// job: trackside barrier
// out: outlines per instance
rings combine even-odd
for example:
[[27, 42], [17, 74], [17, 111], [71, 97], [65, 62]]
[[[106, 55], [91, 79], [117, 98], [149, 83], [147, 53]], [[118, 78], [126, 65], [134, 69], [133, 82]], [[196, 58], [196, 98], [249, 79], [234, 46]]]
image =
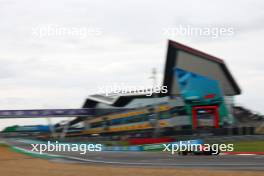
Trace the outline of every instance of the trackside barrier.
[[128, 140], [129, 144], [132, 145], [139, 145], [150, 144], [165, 143], [173, 142], [176, 140], [173, 138], [167, 137], [164, 137], [160, 138], [133, 138]]
[[[140, 146], [134, 145], [136, 146], [103, 146], [102, 149], [104, 151], [142, 151], [142, 146]], [[34, 140], [28, 139], [17, 139], [15, 140], [19, 141], [23, 143], [30, 144], [47, 144], [47, 141]], [[75, 143], [69, 142], [58, 142], [61, 144], [79, 144], [77, 145], [84, 144], [96, 144], [94, 143], [84, 142], [86, 143], [80, 142]], [[53, 140], [51, 143], [52, 144], [56, 144]]]
[[148, 145], [144, 145], [142, 146], [143, 150], [144, 151], [159, 150], [163, 150], [164, 149], [164, 145], [162, 144], [146, 144]]
[[103, 149], [103, 151], [142, 151], [142, 146], [104, 146]]
[[[174, 143], [174, 145], [185, 144], [203, 144], [204, 142], [203, 140], [199, 139], [198, 140], [194, 140], [182, 141], [168, 143], [150, 144], [142, 145], [124, 146], [104, 146], [102, 147], [102, 151], [160, 151], [164, 150], [164, 144], [169, 145], [167, 144], [171, 144], [170, 146], [172, 147]], [[47, 144], [47, 142], [46, 141], [32, 140], [17, 139], [21, 142], [29, 144]], [[61, 143], [59, 144], [73, 144], [71, 143], [59, 142]], [[95, 143], [89, 143], [85, 142], [84, 144], [93, 144]], [[55, 142], [51, 142], [51, 144], [55, 144]], [[82, 144], [84, 143], [76, 143], [78, 144]]]
[[174, 143], [174, 145], [185, 144], [203, 144], [204, 142], [203, 140], [199, 139], [197, 140], [180, 141], [176, 142], [168, 143], [150, 144], [143, 145], [127, 146], [104, 146], [103, 149], [105, 151], [160, 151], [164, 150], [164, 144], [171, 144], [171, 148]]

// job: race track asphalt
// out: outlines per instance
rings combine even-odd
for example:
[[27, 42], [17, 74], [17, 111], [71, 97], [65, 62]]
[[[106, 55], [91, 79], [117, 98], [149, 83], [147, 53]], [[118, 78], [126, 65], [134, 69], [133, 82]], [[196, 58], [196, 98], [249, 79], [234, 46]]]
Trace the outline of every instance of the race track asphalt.
[[[55, 159], [56, 161], [67, 162], [81, 163], [92, 164], [98, 164], [134, 166], [151, 167], [180, 167], [193, 168], [191, 167], [200, 168], [221, 169], [228, 170], [226, 169], [249, 170], [264, 170], [264, 155], [226, 155], [210, 156], [196, 155], [180, 156], [175, 154], [173, 155], [167, 152], [145, 152], [113, 151], [101, 151], [99, 152], [88, 152], [85, 154], [80, 154], [80, 152], [47, 152], [45, 153], [62, 156]], [[31, 144], [24, 143], [20, 141], [14, 140], [6, 140], [7, 144], [14, 146], [27, 150], [31, 150], [32, 148]]]

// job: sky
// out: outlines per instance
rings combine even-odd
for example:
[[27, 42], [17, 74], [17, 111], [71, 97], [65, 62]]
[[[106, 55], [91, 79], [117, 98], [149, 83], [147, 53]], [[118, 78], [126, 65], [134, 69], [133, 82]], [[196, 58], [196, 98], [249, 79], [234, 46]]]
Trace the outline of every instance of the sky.
[[[242, 90], [242, 94], [236, 97], [236, 103], [242, 105], [255, 111], [264, 114], [263, 103], [264, 77], [264, 52], [263, 48], [264, 38], [264, 1], [258, 0], [236, 0], [232, 1], [190, 0], [181, 1], [171, 0], [159, 0], [155, 1], [145, 0], [56, 0], [47, 0], [43, 1], [31, 0], [0, 0], [0, 109], [66, 108], [80, 108], [89, 94], [96, 93], [101, 86], [110, 86], [114, 84], [124, 84], [134, 86], [143, 86], [150, 87], [153, 82], [149, 79], [152, 68], [157, 68], [159, 83], [163, 76], [167, 43], [169, 38], [223, 59], [237, 81]], [[219, 37], [195, 35], [186, 35], [175, 32], [171, 34], [165, 33], [166, 29], [177, 29], [181, 27], [189, 27], [202, 29], [207, 28], [211, 29], [216, 28], [232, 29], [232, 35]], [[32, 119], [18, 120], [13, 119], [5, 120], [1, 119], [0, 124], [0, 129], [13, 124], [23, 125], [28, 124], [39, 124], [46, 123], [47, 119]], [[69, 31], [65, 33], [54, 32], [59, 30]], [[52, 119], [54, 123], [62, 119]]]

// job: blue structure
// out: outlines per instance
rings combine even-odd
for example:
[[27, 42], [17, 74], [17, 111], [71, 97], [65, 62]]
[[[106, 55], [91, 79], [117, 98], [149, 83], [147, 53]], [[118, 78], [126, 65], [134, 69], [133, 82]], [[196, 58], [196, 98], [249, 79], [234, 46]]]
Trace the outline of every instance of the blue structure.
[[219, 84], [216, 80], [208, 78], [208, 77], [191, 72], [182, 69], [176, 68], [174, 69], [175, 77], [177, 79], [181, 95], [185, 102], [186, 109], [190, 116], [190, 122], [193, 128], [195, 129], [200, 127], [204, 128], [204, 127], [208, 128], [209, 127], [219, 128], [223, 124], [224, 118], [228, 118], [228, 112], [224, 102], [223, 94]]
[[223, 95], [219, 85], [218, 81], [209, 78], [192, 72], [188, 72], [188, 71], [182, 69], [176, 68], [174, 70], [179, 83], [180, 91], [185, 101], [202, 101], [206, 100], [211, 101], [220, 101], [223, 99]]

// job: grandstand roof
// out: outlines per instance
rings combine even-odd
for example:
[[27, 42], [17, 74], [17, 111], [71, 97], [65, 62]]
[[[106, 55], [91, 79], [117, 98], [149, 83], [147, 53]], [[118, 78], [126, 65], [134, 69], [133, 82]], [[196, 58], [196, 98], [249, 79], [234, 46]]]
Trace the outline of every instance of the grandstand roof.
[[132, 100], [136, 98], [150, 98], [154, 96], [145, 96], [148, 94], [137, 93], [139, 94], [134, 93], [132, 94], [123, 94], [107, 95], [107, 96], [103, 94], [96, 94], [88, 96], [88, 97], [86, 100], [84, 105], [83, 106], [84, 108], [93, 107], [98, 103], [96, 102], [98, 102], [109, 105], [114, 106], [120, 107], [125, 105], [131, 101]]
[[241, 90], [222, 59], [216, 57], [203, 52], [192, 48], [177, 42], [169, 40], [168, 45], [167, 56], [166, 61], [164, 78], [163, 85], [168, 87], [168, 95], [176, 95], [180, 94], [177, 82], [174, 76], [173, 70], [175, 67], [183, 69], [192, 72], [200, 74], [219, 81], [220, 85], [223, 90], [224, 95], [229, 96], [237, 95], [241, 93]]
[[[176, 42], [169, 40], [168, 45], [167, 56], [166, 61], [164, 78], [163, 85], [168, 87], [168, 94], [161, 94], [157, 95], [160, 97], [164, 96], [179, 95], [179, 88], [177, 88], [177, 82], [175, 82], [176, 78], [174, 77], [173, 70], [176, 66], [180, 68], [203, 75], [207, 76], [219, 81], [222, 86], [225, 95], [230, 96], [237, 95], [241, 93], [241, 91], [231, 74], [223, 60], [200, 51]], [[135, 98], [151, 98], [156, 97], [156, 95], [148, 96], [144, 93], [132, 93], [128, 94], [112, 94], [107, 96], [103, 94], [98, 94], [90, 95], [85, 102], [83, 106], [84, 108], [91, 107], [95, 107], [97, 103], [102, 103], [107, 105], [120, 107], [125, 105]]]

